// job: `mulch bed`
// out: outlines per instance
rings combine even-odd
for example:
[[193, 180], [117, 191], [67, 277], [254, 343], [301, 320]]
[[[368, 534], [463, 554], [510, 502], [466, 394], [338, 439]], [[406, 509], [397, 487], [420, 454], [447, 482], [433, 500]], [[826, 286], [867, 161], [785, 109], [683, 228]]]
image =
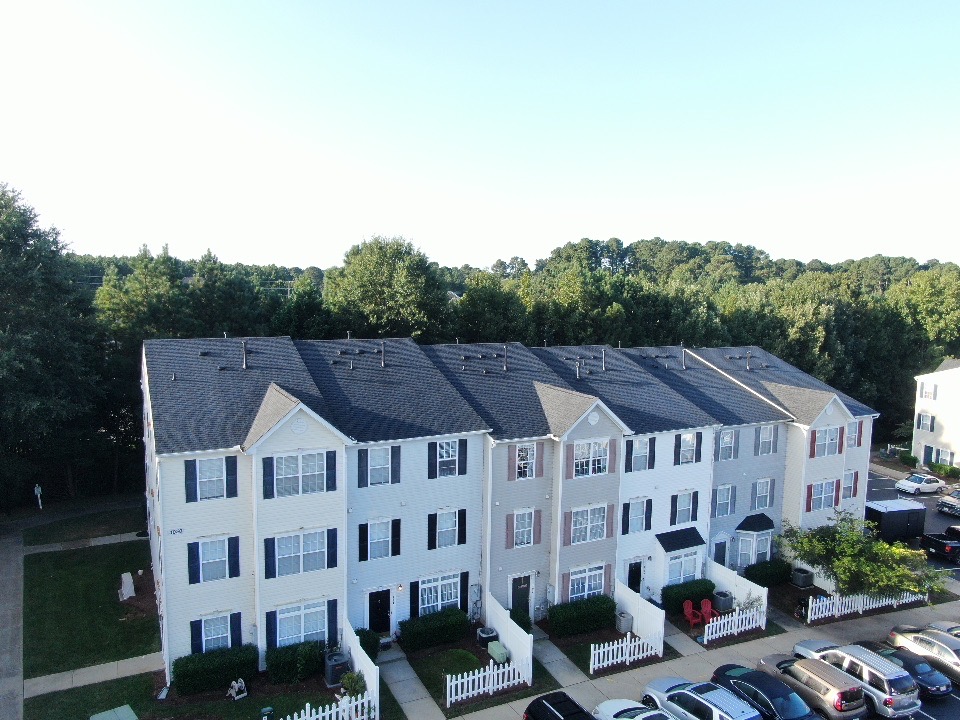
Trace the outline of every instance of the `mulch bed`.
[[156, 617], [158, 613], [155, 595], [155, 586], [153, 574], [151, 569], [145, 569], [142, 576], [133, 572], [133, 582], [135, 595], [120, 603], [125, 609], [124, 619], [136, 619]]
[[486, 649], [477, 644], [476, 637], [477, 630], [484, 626], [478, 623], [476, 623], [471, 626], [469, 633], [460, 641], [431, 647], [415, 651], [408, 651], [400, 641], [400, 645], [408, 659], [419, 659], [448, 650], [461, 649], [473, 654], [478, 658], [484, 667], [488, 665], [492, 658]]
[[[568, 650], [576, 646], [586, 644], [601, 644], [620, 640], [625, 636], [614, 628], [609, 628], [578, 635], [562, 637], [557, 637], [551, 634], [549, 621], [545, 619], [536, 624], [548, 634], [550, 641], [565, 653], [569, 655]], [[631, 669], [661, 662], [666, 659], [669, 652], [668, 647], [665, 643], [663, 656], [653, 656], [629, 663], [620, 663], [597, 670], [588, 676], [592, 678], [615, 674]]]
[[[812, 596], [830, 595], [827, 591], [815, 586], [806, 588], [798, 588], [788, 582], [769, 589], [768, 599], [769, 603], [792, 617], [794, 610], [801, 599], [805, 601]], [[810, 626], [826, 625], [856, 617], [860, 617], [884, 614], [896, 610], [920, 607], [925, 606], [925, 602], [921, 600], [911, 603], [902, 604], [896, 607], [888, 606], [865, 611], [862, 615], [858, 613], [843, 615], [839, 617], [828, 616], [809, 623]]]

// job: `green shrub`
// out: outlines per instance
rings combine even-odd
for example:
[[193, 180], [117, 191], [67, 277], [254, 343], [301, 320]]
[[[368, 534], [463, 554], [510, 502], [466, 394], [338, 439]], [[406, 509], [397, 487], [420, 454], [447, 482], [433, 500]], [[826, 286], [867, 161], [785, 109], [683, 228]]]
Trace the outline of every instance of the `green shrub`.
[[400, 642], [405, 651], [414, 651], [446, 643], [457, 642], [464, 638], [469, 631], [470, 625], [466, 613], [457, 608], [448, 608], [437, 612], [399, 622]]
[[532, 629], [532, 621], [527, 611], [522, 608], [513, 608], [510, 612], [511, 619], [522, 629], [529, 634]]
[[916, 468], [919, 462], [918, 458], [907, 451], [904, 451], [899, 454], [899, 459], [901, 463], [912, 468]]
[[375, 662], [378, 656], [381, 645], [380, 635], [375, 632], [366, 628], [359, 628], [354, 631], [358, 637], [361, 647], [371, 660]]
[[768, 588], [788, 582], [791, 578], [791, 564], [779, 558], [769, 560], [756, 563], [748, 566], [744, 569], [743, 576], [756, 584]]
[[551, 606], [548, 611], [548, 618], [551, 634], [557, 637], [562, 637], [592, 632], [603, 629], [614, 628], [616, 624], [616, 603], [611, 597], [604, 595], [598, 595], [589, 598]]
[[341, 680], [341, 685], [343, 694], [352, 697], [357, 697], [363, 695], [367, 689], [365, 679], [362, 672], [348, 672], [342, 675]]
[[929, 467], [932, 472], [943, 477], [954, 479], [960, 478], [960, 468], [949, 465], [937, 463], [930, 463]]
[[248, 644], [236, 648], [222, 649], [184, 656], [175, 660], [172, 667], [174, 683], [178, 693], [186, 695], [212, 690], [226, 691], [231, 682], [243, 677], [247, 683], [258, 675], [259, 653], [256, 645]]
[[683, 613], [683, 601], [692, 599], [694, 606], [698, 609], [702, 599], [712, 598], [716, 585], [711, 581], [704, 578], [683, 583], [665, 586], [662, 590], [662, 605], [667, 613], [676, 614]]
[[325, 644], [314, 641], [306, 642], [268, 649], [266, 653], [266, 665], [271, 683], [299, 683], [323, 670], [323, 654]]

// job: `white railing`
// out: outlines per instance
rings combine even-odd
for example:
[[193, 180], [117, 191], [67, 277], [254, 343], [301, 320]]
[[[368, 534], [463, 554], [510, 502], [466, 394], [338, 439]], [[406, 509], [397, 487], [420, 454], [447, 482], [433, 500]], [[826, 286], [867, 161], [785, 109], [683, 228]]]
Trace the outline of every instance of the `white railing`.
[[665, 622], [665, 612], [642, 597], [619, 580], [615, 582], [614, 595], [618, 612], [627, 612], [633, 616], [632, 630], [633, 634], [642, 638], [656, 649], [656, 655], [663, 655], [663, 642]]
[[362, 673], [366, 684], [367, 693], [373, 704], [375, 717], [379, 717], [379, 691], [380, 687], [379, 680], [380, 675], [379, 668], [363, 649], [351, 623], [344, 618], [342, 634], [342, 646], [347, 651], [350, 658], [351, 670]]
[[619, 664], [628, 664], [652, 656], [662, 654], [662, 644], [659, 648], [647, 639], [627, 633], [622, 639], [601, 644], [591, 644], [590, 674], [593, 674], [596, 670]]
[[766, 608], [761, 608], [744, 611], [737, 607], [734, 612], [716, 617], [708, 621], [704, 628], [703, 641], [706, 646], [711, 640], [715, 640], [728, 635], [735, 635], [755, 629], [765, 629], [766, 621]]
[[527, 682], [523, 676], [521, 670], [512, 663], [496, 665], [492, 659], [487, 667], [456, 675], [446, 675], [446, 703], [447, 709], [453, 704], [470, 698], [485, 694], [493, 694], [501, 690]]
[[846, 615], [863, 612], [883, 607], [896, 607], [902, 604], [927, 600], [927, 595], [904, 592], [895, 596], [874, 597], [863, 595], [842, 596], [834, 595], [811, 597], [808, 602], [807, 619], [808, 624], [824, 617], [839, 617]]
[[338, 702], [328, 705], [322, 708], [313, 708], [308, 702], [303, 712], [287, 716], [285, 720], [376, 720], [378, 713], [369, 693], [355, 698], [347, 697]]
[[519, 669], [525, 682], [531, 686], [533, 682], [533, 636], [522, 629], [514, 622], [509, 613], [489, 592], [485, 592], [484, 606], [485, 620], [486, 624], [497, 631], [499, 641], [507, 650], [512, 664]]

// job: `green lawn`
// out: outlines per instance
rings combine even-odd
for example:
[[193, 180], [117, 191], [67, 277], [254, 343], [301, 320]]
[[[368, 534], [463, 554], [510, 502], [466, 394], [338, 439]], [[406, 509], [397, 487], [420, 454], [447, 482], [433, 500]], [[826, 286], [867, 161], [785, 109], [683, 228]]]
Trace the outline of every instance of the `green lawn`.
[[[559, 647], [567, 656], [586, 676], [590, 677], [591, 640]], [[615, 667], [617, 672], [629, 670], [641, 666], [674, 659], [682, 655], [671, 646], [664, 642], [662, 656], [644, 659], [643, 661], [633, 663], [629, 666], [623, 665]], [[599, 674], [605, 671], [598, 671]]]
[[31, 546], [85, 539], [117, 534], [145, 531], [145, 521], [142, 507], [137, 507], [109, 510], [66, 519], [27, 529], [23, 536], [25, 545]]
[[150, 568], [149, 544], [144, 540], [73, 550], [24, 556], [24, 638], [23, 645], [24, 677], [29, 678], [156, 652], [160, 649], [159, 628], [155, 603], [146, 604], [150, 612], [131, 612], [119, 603], [117, 595], [121, 573]]

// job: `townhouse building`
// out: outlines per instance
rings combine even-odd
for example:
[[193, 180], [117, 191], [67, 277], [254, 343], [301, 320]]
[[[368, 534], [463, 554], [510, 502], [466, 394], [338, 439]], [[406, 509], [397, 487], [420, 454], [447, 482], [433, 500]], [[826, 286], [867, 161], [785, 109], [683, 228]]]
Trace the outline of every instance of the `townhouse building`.
[[916, 376], [915, 415], [911, 452], [924, 465], [938, 463], [951, 466], [956, 464], [960, 440], [960, 405], [957, 401], [960, 396], [960, 359], [947, 358], [932, 372]]

